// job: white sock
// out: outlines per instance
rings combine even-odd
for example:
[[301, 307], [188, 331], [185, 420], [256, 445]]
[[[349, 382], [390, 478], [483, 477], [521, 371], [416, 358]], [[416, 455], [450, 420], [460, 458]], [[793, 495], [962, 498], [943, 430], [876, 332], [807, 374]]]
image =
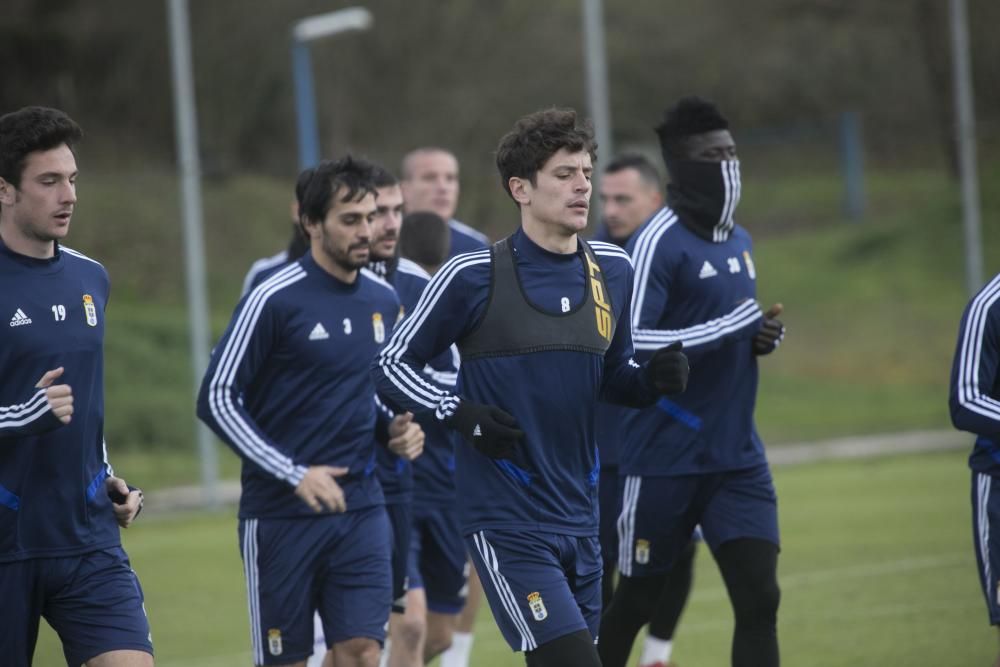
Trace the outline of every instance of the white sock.
[[314, 644], [313, 655], [308, 658], [307, 663], [307, 667], [321, 667], [325, 655], [327, 651], [322, 623], [321, 619], [318, 613], [314, 612]]
[[469, 667], [469, 662], [473, 640], [473, 633], [457, 632], [453, 632], [451, 647], [441, 655], [440, 662], [440, 667]]
[[647, 667], [659, 663], [666, 664], [670, 659], [672, 651], [672, 640], [667, 640], [659, 639], [651, 635], [647, 635], [645, 639], [639, 663], [640, 667]]
[[384, 644], [380, 658], [379, 667], [387, 667], [390, 653], [390, 647], [391, 641], [387, 636], [384, 641]]

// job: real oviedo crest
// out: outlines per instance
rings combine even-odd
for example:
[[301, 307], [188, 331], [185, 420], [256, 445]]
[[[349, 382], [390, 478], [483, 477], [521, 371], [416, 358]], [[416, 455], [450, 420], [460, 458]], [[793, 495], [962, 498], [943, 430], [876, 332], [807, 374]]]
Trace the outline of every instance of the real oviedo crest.
[[83, 303], [87, 324], [92, 327], [96, 327], [98, 323], [97, 317], [97, 313], [92, 296], [86, 293], [83, 297]]
[[536, 592], [532, 592], [527, 597], [529, 606], [531, 610], [534, 620], [538, 621], [542, 621], [546, 619], [548, 614], [540, 593]]

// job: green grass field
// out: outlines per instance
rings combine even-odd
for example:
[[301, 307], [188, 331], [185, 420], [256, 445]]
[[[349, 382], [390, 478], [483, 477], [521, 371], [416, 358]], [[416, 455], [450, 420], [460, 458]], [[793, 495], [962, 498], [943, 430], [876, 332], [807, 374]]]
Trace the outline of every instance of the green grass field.
[[[775, 469], [783, 544], [779, 575], [783, 590], [779, 629], [783, 665], [821, 667], [855, 667], [895, 665], [910, 667], [986, 667], [996, 652], [996, 639], [986, 620], [984, 603], [977, 582], [970, 527], [969, 476], [962, 451], [845, 462], [822, 462]], [[219, 513], [148, 517], [126, 533], [126, 546], [144, 587], [160, 667], [222, 667], [250, 665], [245, 594], [233, 511]], [[675, 659], [684, 667], [727, 665], [732, 623], [726, 595], [710, 556], [702, 546], [696, 568], [695, 587], [676, 639]], [[504, 645], [485, 608], [478, 620], [472, 665], [479, 667], [524, 664]], [[61, 654], [52, 631], [44, 627], [35, 660], [41, 666], [61, 664]]]

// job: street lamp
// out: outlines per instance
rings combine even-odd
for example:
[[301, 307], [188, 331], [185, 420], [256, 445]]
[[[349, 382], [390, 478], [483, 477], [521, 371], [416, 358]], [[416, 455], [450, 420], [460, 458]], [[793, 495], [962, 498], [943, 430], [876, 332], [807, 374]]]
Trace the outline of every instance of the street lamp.
[[345, 32], [367, 30], [373, 25], [373, 17], [370, 11], [361, 7], [354, 7], [298, 20], [292, 27], [292, 65], [295, 94], [300, 168], [304, 169], [315, 165], [320, 161], [319, 134], [312, 70], [308, 44], [313, 41]]

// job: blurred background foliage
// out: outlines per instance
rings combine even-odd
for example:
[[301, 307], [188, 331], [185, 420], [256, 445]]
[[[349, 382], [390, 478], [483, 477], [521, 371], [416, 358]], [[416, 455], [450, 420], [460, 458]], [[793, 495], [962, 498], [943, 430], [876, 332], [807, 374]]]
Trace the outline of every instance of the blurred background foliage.
[[[682, 94], [696, 92], [719, 102], [737, 128], [774, 128], [822, 122], [845, 110], [862, 111], [870, 154], [882, 161], [949, 158], [951, 142], [951, 93], [947, 3], [942, 0], [897, 0], [889, 4], [849, 0], [705, 0], [701, 2], [608, 0], [604, 1], [614, 137], [618, 143], [647, 143], [662, 107]], [[492, 180], [490, 153], [500, 135], [525, 111], [549, 104], [585, 108], [580, 3], [575, 0], [493, 2], [374, 0], [363, 3], [375, 16], [375, 29], [314, 44], [315, 71], [325, 146], [330, 151], [357, 150], [393, 165], [412, 146], [435, 142], [455, 148], [472, 184]], [[88, 146], [88, 155], [140, 161], [169, 161], [174, 145], [165, 9], [160, 1], [122, 3], [111, 0], [7, 0], [4, 23], [0, 24], [0, 57], [6, 66], [0, 108], [15, 108], [28, 100], [66, 108], [97, 139]], [[306, 0], [212, 0], [191, 3], [193, 48], [205, 175], [220, 178], [247, 171], [291, 179], [296, 171], [294, 117], [289, 52], [290, 25], [297, 19], [359, 3]], [[992, 35], [1000, 21], [1000, 4], [989, 0], [970, 0], [969, 9], [978, 110], [983, 136], [995, 141], [1000, 133], [1000, 43]], [[470, 219], [489, 218], [493, 197], [465, 202]]]

